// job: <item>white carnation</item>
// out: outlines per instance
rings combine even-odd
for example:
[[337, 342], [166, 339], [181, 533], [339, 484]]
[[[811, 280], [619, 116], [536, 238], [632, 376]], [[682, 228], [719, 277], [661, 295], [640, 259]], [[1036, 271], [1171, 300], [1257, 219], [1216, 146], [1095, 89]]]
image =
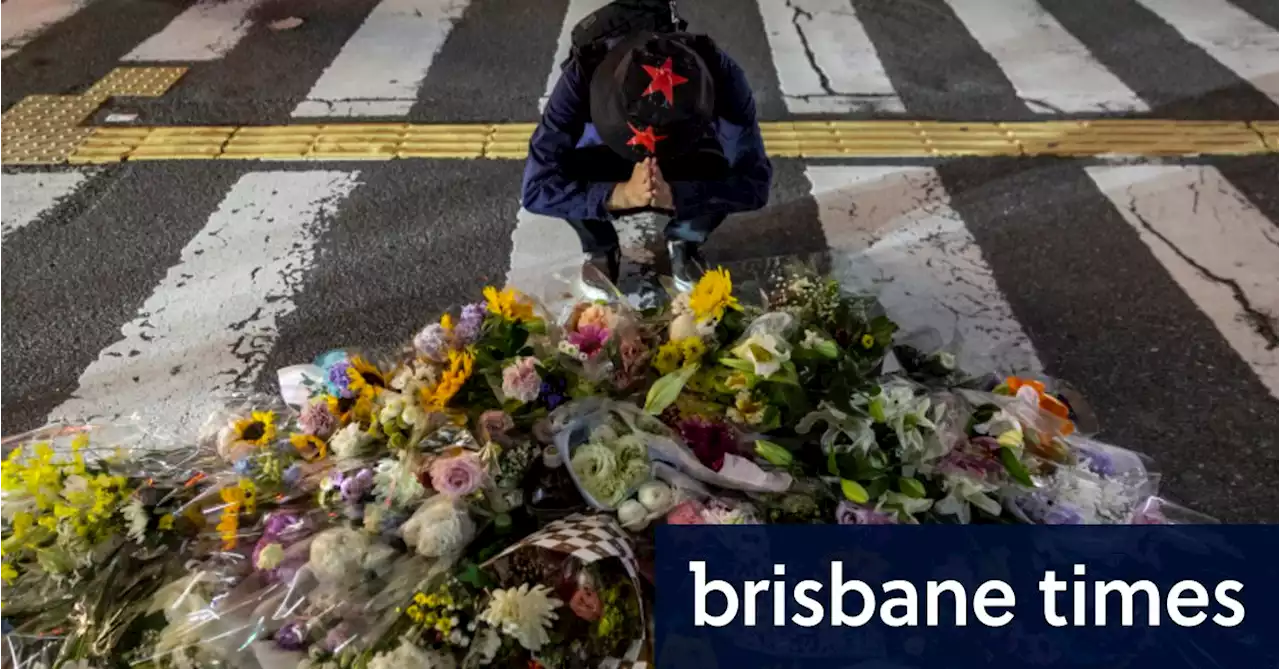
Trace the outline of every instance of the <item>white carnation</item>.
[[359, 457], [372, 438], [361, 429], [360, 424], [352, 423], [335, 434], [329, 442], [329, 447], [336, 458], [343, 459]]
[[363, 533], [348, 528], [338, 527], [324, 531], [315, 537], [310, 547], [309, 562], [312, 571], [322, 583], [339, 582], [359, 578], [361, 565], [370, 546], [370, 539]]
[[475, 537], [476, 527], [466, 508], [455, 503], [453, 499], [443, 495], [437, 495], [420, 507], [401, 528], [401, 534], [407, 544], [424, 557], [441, 557], [453, 554], [463, 549]]

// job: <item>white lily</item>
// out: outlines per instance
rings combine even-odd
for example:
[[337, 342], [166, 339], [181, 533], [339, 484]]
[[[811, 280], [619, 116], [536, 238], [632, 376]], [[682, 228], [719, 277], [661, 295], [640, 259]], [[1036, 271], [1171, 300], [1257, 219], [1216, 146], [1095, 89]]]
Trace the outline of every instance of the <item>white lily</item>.
[[786, 342], [769, 333], [756, 333], [748, 337], [744, 342], [733, 349], [732, 353], [739, 358], [750, 361], [753, 365], [754, 373], [762, 377], [768, 377], [780, 370], [783, 364], [790, 359], [790, 350]]

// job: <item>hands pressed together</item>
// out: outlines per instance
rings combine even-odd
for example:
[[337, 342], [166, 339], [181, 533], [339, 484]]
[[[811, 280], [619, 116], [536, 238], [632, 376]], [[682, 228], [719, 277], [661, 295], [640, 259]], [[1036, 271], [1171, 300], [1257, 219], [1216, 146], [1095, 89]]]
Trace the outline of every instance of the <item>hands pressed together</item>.
[[635, 165], [631, 178], [626, 182], [616, 184], [608, 202], [608, 208], [612, 210], [624, 210], [651, 207], [669, 210], [674, 210], [671, 188], [662, 175], [655, 158], [650, 157]]

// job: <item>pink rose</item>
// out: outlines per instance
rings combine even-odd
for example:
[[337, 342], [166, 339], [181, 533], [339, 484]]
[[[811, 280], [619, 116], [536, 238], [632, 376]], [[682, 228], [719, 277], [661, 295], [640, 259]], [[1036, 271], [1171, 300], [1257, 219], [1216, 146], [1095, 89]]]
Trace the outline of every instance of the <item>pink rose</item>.
[[696, 501], [692, 500], [688, 500], [676, 506], [667, 514], [666, 519], [669, 524], [678, 525], [703, 525], [705, 522], [702, 513], [702, 505]]
[[486, 474], [485, 469], [478, 456], [472, 452], [466, 452], [457, 456], [437, 458], [430, 466], [430, 477], [431, 487], [440, 493], [452, 497], [459, 497], [471, 494], [483, 485]]
[[602, 604], [597, 594], [591, 588], [580, 588], [573, 595], [570, 602], [570, 609], [579, 617], [588, 621], [594, 621], [599, 619], [602, 614]]
[[498, 441], [514, 428], [514, 423], [512, 417], [500, 410], [488, 410], [481, 414], [477, 422], [477, 427], [481, 437], [486, 441]]

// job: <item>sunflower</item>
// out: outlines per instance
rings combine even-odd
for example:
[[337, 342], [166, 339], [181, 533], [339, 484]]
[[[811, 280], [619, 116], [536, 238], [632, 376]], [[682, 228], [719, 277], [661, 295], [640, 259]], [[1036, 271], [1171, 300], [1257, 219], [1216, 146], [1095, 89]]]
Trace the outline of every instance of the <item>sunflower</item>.
[[505, 320], [514, 322], [529, 321], [533, 319], [533, 307], [522, 295], [512, 288], [507, 288], [500, 292], [492, 286], [487, 286], [483, 290], [489, 312], [499, 316]]
[[349, 389], [358, 396], [372, 398], [388, 386], [386, 375], [376, 366], [358, 355], [351, 359], [350, 367], [346, 370], [349, 380]]
[[316, 436], [303, 433], [295, 433], [290, 436], [290, 442], [304, 459], [310, 461], [325, 458], [327, 451], [327, 445], [325, 441]]
[[689, 305], [698, 321], [710, 318], [717, 321], [722, 318], [726, 309], [741, 310], [738, 301], [732, 294], [733, 285], [728, 271], [720, 268], [708, 272], [698, 281], [689, 297]]
[[263, 446], [272, 443], [276, 437], [275, 417], [274, 412], [253, 411], [250, 417], [235, 421], [233, 428], [238, 440], [257, 446]]
[[443, 371], [438, 382], [431, 386], [425, 386], [419, 389], [420, 404], [424, 410], [430, 412], [443, 410], [448, 403], [459, 391], [472, 374], [474, 363], [474, 357], [470, 352], [454, 350], [449, 352], [449, 367]]
[[356, 397], [344, 398], [333, 395], [327, 395], [325, 399], [327, 403], [329, 411], [338, 419], [340, 425], [345, 425], [350, 423], [356, 402]]

